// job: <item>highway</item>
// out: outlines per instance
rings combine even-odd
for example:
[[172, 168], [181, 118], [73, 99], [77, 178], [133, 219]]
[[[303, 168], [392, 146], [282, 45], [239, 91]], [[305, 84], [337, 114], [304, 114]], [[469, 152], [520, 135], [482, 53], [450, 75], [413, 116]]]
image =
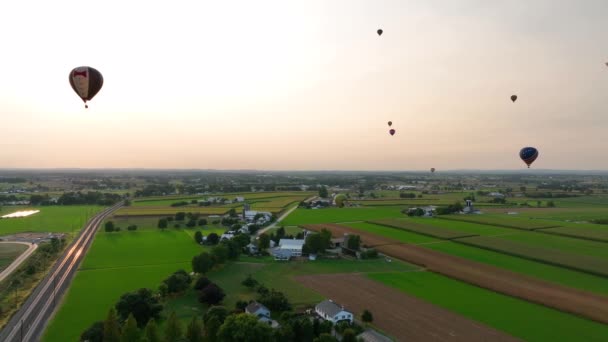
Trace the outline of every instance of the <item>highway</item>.
[[0, 333], [0, 342], [39, 341], [51, 315], [68, 288], [80, 263], [84, 257], [93, 240], [95, 233], [103, 220], [123, 204], [119, 203], [106, 209], [87, 222], [76, 239], [66, 249], [63, 254], [57, 261], [49, 273], [34, 290], [22, 306]]

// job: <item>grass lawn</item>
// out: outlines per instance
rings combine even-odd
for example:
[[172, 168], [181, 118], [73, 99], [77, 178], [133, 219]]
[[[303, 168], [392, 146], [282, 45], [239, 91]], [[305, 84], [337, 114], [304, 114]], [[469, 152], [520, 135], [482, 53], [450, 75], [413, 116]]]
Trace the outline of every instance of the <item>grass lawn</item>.
[[209, 274], [209, 278], [225, 290], [227, 296], [224, 301], [224, 305], [230, 309], [234, 308], [235, 303], [239, 300], [248, 300], [256, 298], [256, 294], [240, 284], [249, 273], [258, 281], [268, 287], [284, 292], [294, 306], [303, 306], [312, 305], [324, 299], [320, 295], [296, 282], [293, 277], [298, 275], [334, 273], [354, 273], [393, 272], [403, 272], [417, 270], [419, 267], [396, 260], [388, 264], [383, 258], [371, 260], [346, 260], [342, 259], [334, 260], [321, 259], [314, 261], [305, 261], [277, 262], [269, 258], [261, 259], [242, 257], [241, 262], [231, 263], [219, 270]]
[[398, 206], [370, 207], [348, 208], [344, 208], [308, 209], [304, 209], [298, 208], [282, 221], [282, 224], [286, 226], [291, 225], [330, 223], [361, 221], [371, 220], [385, 218], [391, 218], [404, 217], [401, 211], [404, 207]]
[[0, 243], [0, 271], [4, 270], [8, 266], [20, 255], [29, 247], [23, 244], [17, 243]]
[[608, 279], [559, 267], [528, 260], [517, 257], [451, 242], [446, 241], [441, 243], [425, 245], [428, 248], [479, 262], [488, 264], [506, 269], [533, 277], [587, 291], [608, 295]]
[[429, 272], [413, 272], [409, 273], [384, 273], [368, 274], [370, 278], [437, 305], [477, 321], [481, 322], [527, 341], [605, 341], [608, 334], [608, 326], [511, 297], [506, 296]]
[[99, 211], [102, 210], [102, 206], [53, 206], [31, 207], [20, 207], [11, 207], [9, 211], [5, 209], [6, 213], [31, 209], [40, 210], [40, 212], [24, 218], [4, 219], [0, 219], [0, 235], [6, 235], [23, 232], [69, 232], [81, 229], [87, 219], [91, 217]]
[[538, 231], [542, 233], [553, 234], [566, 236], [583, 239], [588, 239], [597, 241], [608, 242], [608, 229], [606, 226], [594, 225], [596, 227], [591, 227], [593, 225], [589, 224], [585, 225], [581, 224], [574, 224], [564, 227], [552, 228], [540, 230]]
[[464, 233], [482, 235], [498, 235], [521, 232], [513, 229], [498, 227], [486, 224], [480, 224], [467, 222], [447, 220], [432, 218], [409, 218], [412, 222], [430, 225], [443, 228], [462, 232]]
[[156, 289], [162, 280], [178, 269], [191, 270], [191, 258], [205, 248], [196, 244], [190, 235], [195, 231], [169, 229], [164, 231], [148, 230], [131, 232], [123, 230], [117, 233], [98, 232], [92, 246], [76, 276], [65, 298], [64, 303], [50, 324], [44, 336], [44, 341], [76, 341], [81, 332], [96, 320], [102, 320], [111, 306], [115, 304], [121, 294], [144, 287]]

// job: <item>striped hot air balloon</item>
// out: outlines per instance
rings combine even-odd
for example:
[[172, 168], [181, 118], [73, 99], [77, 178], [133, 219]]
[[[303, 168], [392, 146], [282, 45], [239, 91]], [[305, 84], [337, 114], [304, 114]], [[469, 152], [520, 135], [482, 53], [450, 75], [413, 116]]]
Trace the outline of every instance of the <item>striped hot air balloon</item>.
[[82, 99], [85, 104], [85, 108], [88, 108], [87, 101], [89, 101], [99, 92], [103, 85], [103, 77], [99, 71], [91, 67], [86, 66], [82, 66], [73, 69], [69, 75], [69, 81], [71, 86], [78, 96]]
[[525, 147], [520, 150], [519, 157], [527, 164], [528, 168], [529, 168], [532, 163], [538, 158], [539, 154], [538, 150], [536, 148], [532, 147]]

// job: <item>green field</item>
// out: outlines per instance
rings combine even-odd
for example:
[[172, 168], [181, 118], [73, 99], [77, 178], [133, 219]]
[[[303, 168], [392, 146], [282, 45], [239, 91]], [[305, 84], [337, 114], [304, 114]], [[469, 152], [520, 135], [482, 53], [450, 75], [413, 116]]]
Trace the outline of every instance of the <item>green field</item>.
[[546, 229], [538, 230], [538, 232], [549, 234], [561, 235], [574, 238], [585, 239], [604, 242], [608, 243], [608, 228], [597, 225], [594, 227], [584, 227], [579, 224], [578, 227], [573, 225], [565, 227], [552, 228]]
[[377, 273], [368, 275], [371, 279], [376, 280], [426, 301], [503, 331], [514, 336], [527, 341], [605, 341], [608, 334], [608, 326], [597, 323], [558, 311], [480, 288], [429, 272], [413, 272], [409, 273]]
[[123, 293], [145, 287], [156, 289], [162, 280], [178, 269], [191, 270], [191, 258], [201, 252], [203, 248], [195, 243], [191, 236], [195, 230], [182, 230], [168, 229], [164, 231], [123, 231], [116, 233], [98, 233], [65, 298], [64, 303], [52, 321], [44, 337], [44, 341], [76, 341], [81, 332], [93, 322], [104, 318], [110, 308]]
[[549, 264], [589, 273], [608, 277], [608, 260], [584, 255], [565, 252], [559, 249], [539, 247], [523, 243], [495, 237], [483, 237], [479, 236], [475, 237], [459, 239], [458, 242], [511, 255]]
[[[359, 223], [352, 223], [344, 224], [344, 226], [355, 229], [371, 233], [388, 238], [393, 239], [400, 242], [407, 243], [418, 244], [439, 241], [438, 239], [424, 235], [419, 234], [393, 228], [382, 225], [379, 225], [367, 222], [361, 222]], [[365, 244], [365, 240], [362, 240], [363, 244]]]
[[[173, 203], [182, 201], [201, 200], [211, 197], [216, 197], [225, 198], [229, 200], [233, 200], [237, 197], [244, 197], [246, 201], [252, 203], [257, 201], [264, 200], [269, 202], [273, 200], [277, 201], [282, 198], [294, 198], [299, 201], [303, 200], [315, 193], [310, 192], [257, 192], [253, 193], [231, 193], [219, 194], [197, 195], [190, 195], [184, 196], [177, 195], [158, 197], [152, 197], [140, 198], [133, 201], [132, 206], [169, 206]], [[242, 205], [242, 203], [232, 203], [236, 205]]]
[[508, 215], [503, 215], [499, 216], [493, 215], [451, 215], [447, 216], [439, 216], [440, 219], [467, 222], [502, 227], [522, 229], [527, 230], [561, 226], [558, 222], [535, 220], [524, 218], [515, 217]]
[[396, 229], [404, 230], [441, 239], [450, 239], [471, 236], [475, 236], [478, 234], [467, 233], [455, 230], [447, 229], [415, 222], [413, 220], [399, 219], [384, 219], [380, 220], [373, 220], [368, 222], [375, 224], [387, 226]]
[[608, 243], [584, 240], [580, 239], [552, 235], [542, 234], [535, 232], [522, 232], [518, 234], [500, 236], [500, 238], [524, 244], [532, 247], [556, 249], [565, 252], [574, 254], [590, 256], [608, 260]]
[[23, 232], [69, 232], [80, 229], [86, 222], [86, 221], [103, 208], [99, 206], [43, 206], [41, 207], [12, 207], [8, 210], [4, 209], [7, 214], [16, 211], [32, 209], [40, 210], [40, 212], [24, 218], [4, 219], [0, 219], [0, 235], [6, 235]]
[[224, 215], [232, 208], [223, 206], [219, 207], [172, 207], [168, 206], [164, 207], [154, 207], [148, 206], [146, 207], [124, 207], [118, 210], [113, 214], [116, 216], [170, 216], [174, 215], [178, 212], [186, 212], [197, 213], [203, 215]]
[[448, 241], [441, 243], [425, 245], [425, 247], [438, 251], [502, 268], [518, 273], [579, 289], [608, 295], [608, 279], [601, 277], [564, 268], [537, 262], [492, 251]]
[[309, 209], [298, 208], [287, 217], [282, 223], [284, 226], [292, 225], [315, 224], [363, 221], [386, 218], [390, 218], [405, 217], [401, 212], [403, 207], [389, 207], [371, 207], [345, 208]]
[[17, 243], [0, 243], [0, 271], [4, 270], [8, 266], [20, 255], [26, 250], [27, 250], [28, 246], [23, 244]]
[[[547, 208], [518, 208], [514, 210], [518, 212], [520, 217], [526, 217], [538, 219], [545, 219], [563, 221], [588, 221], [594, 219], [604, 219], [608, 218], [608, 207], [604, 206], [600, 207], [569, 207]], [[484, 209], [484, 212], [493, 213], [504, 213], [505, 209]], [[558, 223], [555, 225], [562, 225]]]

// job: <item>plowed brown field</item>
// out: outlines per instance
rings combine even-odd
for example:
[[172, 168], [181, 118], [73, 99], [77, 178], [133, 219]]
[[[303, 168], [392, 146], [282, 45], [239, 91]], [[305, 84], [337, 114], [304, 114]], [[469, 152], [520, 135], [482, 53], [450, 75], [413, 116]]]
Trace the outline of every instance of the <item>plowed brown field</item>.
[[394, 240], [358, 230], [335, 224], [306, 225], [307, 229], [318, 231], [324, 228], [330, 230], [333, 236], [342, 236], [347, 233], [360, 235], [363, 244], [375, 247], [381, 253], [409, 262], [423, 266], [434, 272], [484, 288], [581, 316], [603, 323], [608, 325], [608, 297], [603, 296], [551, 283], [489, 265], [476, 262], [410, 244], [404, 244]]
[[494, 329], [413, 297], [357, 274], [328, 274], [320, 275], [299, 276], [295, 278], [304, 285], [339, 303], [349, 304], [347, 309], [359, 315], [366, 309], [370, 310], [374, 316], [374, 325], [400, 341], [518, 341], [517, 339]]

